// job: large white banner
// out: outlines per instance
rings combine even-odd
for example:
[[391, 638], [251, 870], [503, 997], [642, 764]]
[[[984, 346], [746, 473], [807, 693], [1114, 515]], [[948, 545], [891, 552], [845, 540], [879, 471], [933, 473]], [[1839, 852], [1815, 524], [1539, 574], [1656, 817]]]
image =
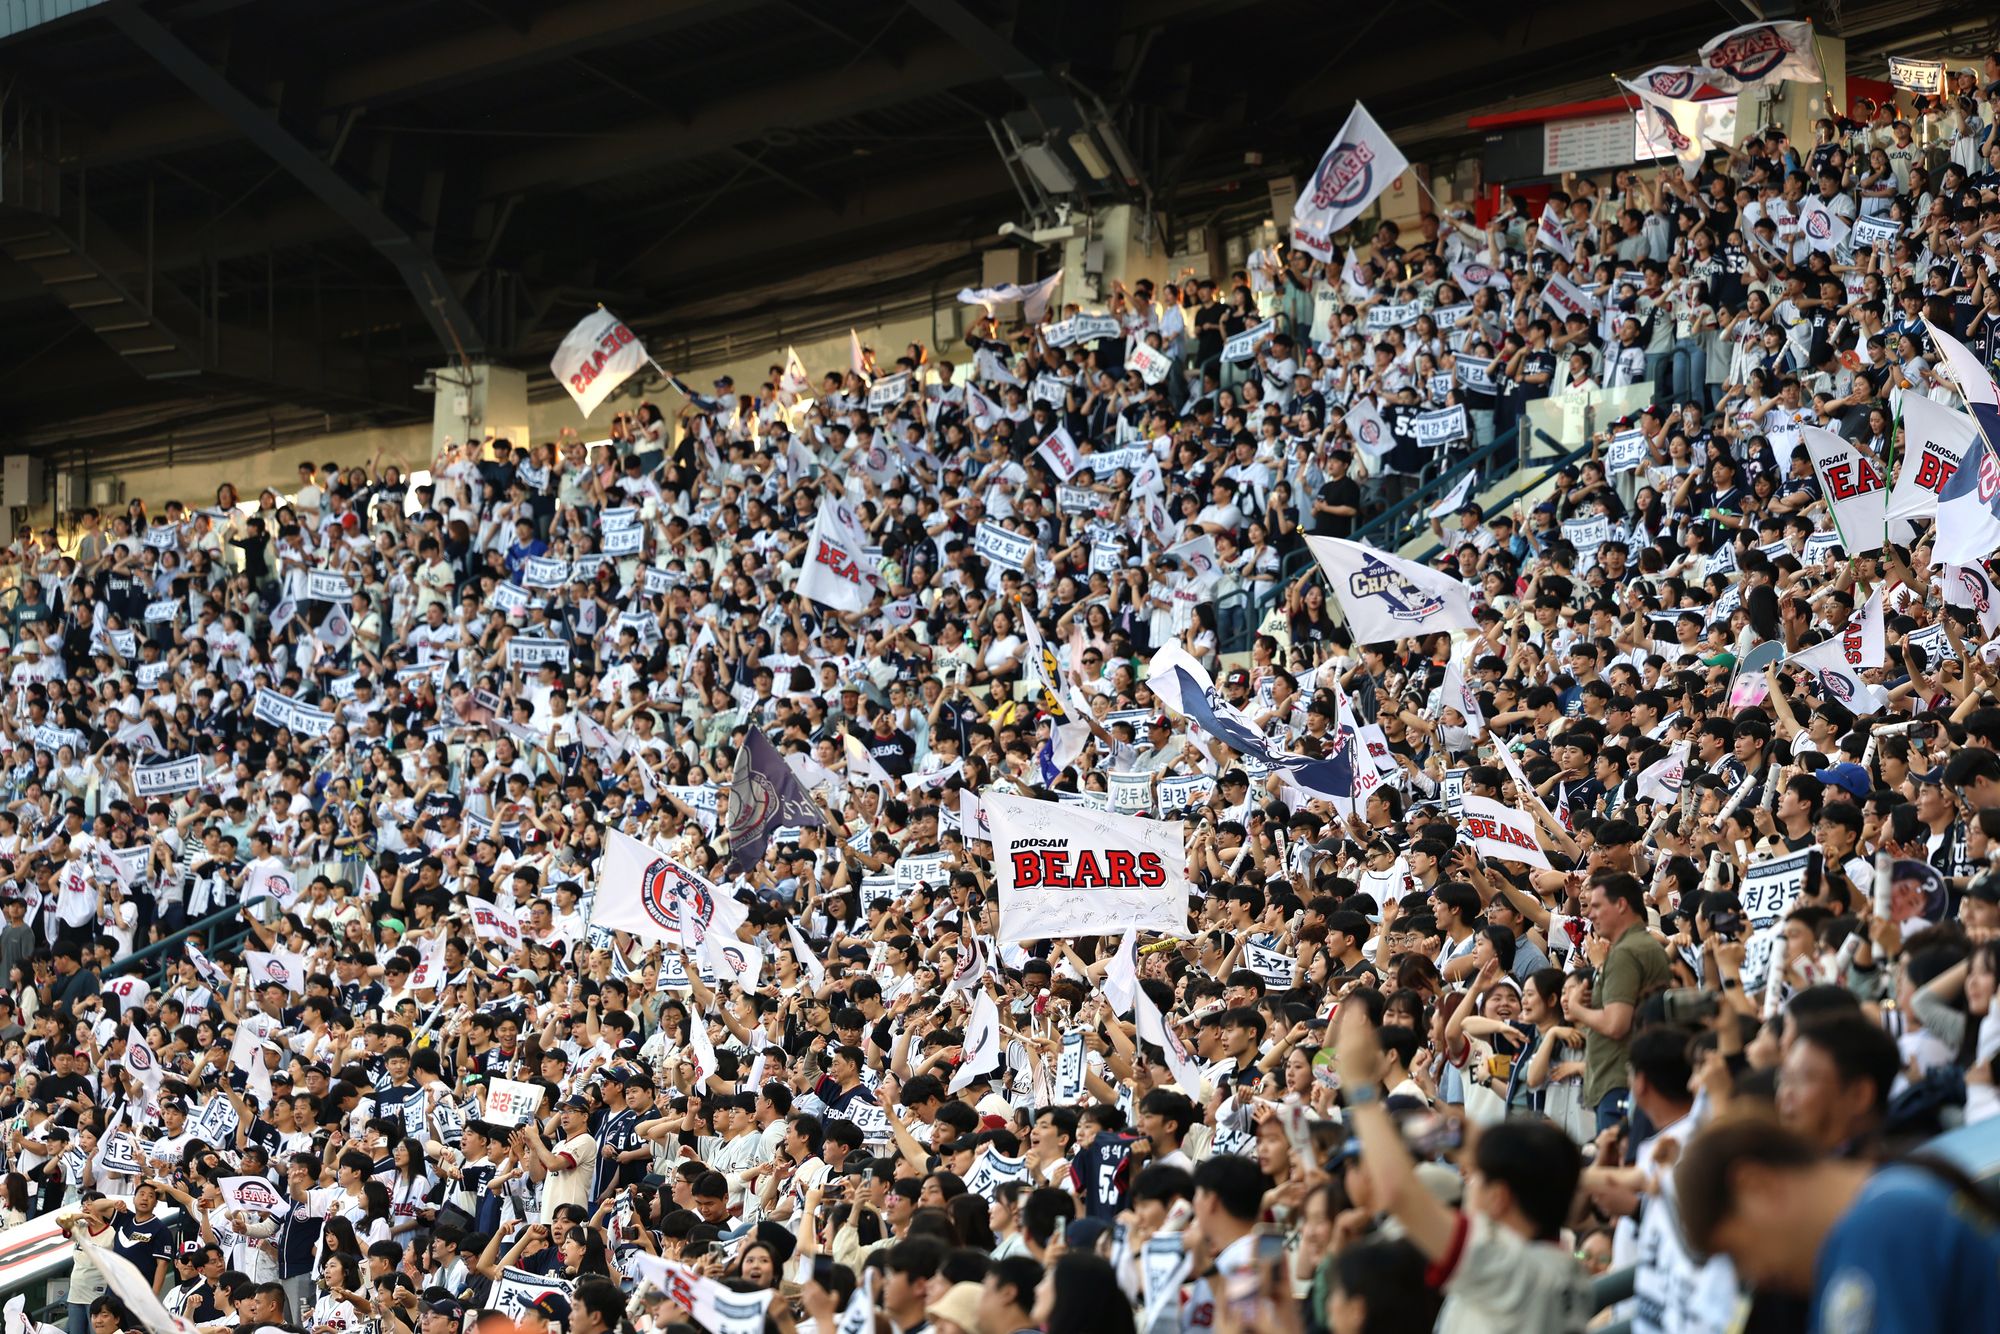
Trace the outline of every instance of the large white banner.
[[1838, 434], [1818, 427], [1803, 426], [1800, 433], [1846, 551], [1851, 556], [1880, 549], [1884, 543], [1888, 490], [1878, 467], [1852, 443]]
[[979, 555], [1009, 570], [1023, 571], [1034, 550], [1034, 543], [1031, 538], [1010, 532], [992, 521], [982, 521], [975, 530], [973, 548]]
[[1889, 70], [1889, 81], [1893, 87], [1922, 95], [1941, 96], [1945, 90], [1945, 62], [1941, 60], [1920, 60], [1889, 56], [1888, 60]]
[[1470, 591], [1454, 577], [1346, 539], [1308, 536], [1307, 540], [1347, 618], [1357, 643], [1370, 643], [1435, 632], [1475, 628]]
[[1813, 45], [1813, 25], [1804, 21], [1781, 21], [1746, 24], [1728, 31], [1705, 44], [1700, 51], [1700, 65], [1705, 79], [1716, 89], [1727, 91], [1775, 80], [1822, 83], [1821, 65]]
[[1897, 462], [1897, 477], [1887, 505], [1887, 518], [1921, 522], [1936, 517], [1939, 495], [1964, 457], [1978, 430], [1973, 418], [1916, 393], [1903, 395], [1901, 402], [1903, 436]]
[[860, 611], [868, 608], [880, 579], [873, 561], [863, 555], [867, 537], [852, 509], [843, 500], [823, 498], [811, 532], [807, 560], [797, 588], [802, 595], [819, 604], [840, 611]]
[[1533, 818], [1493, 800], [1468, 793], [1463, 796], [1463, 824], [1472, 839], [1474, 850], [1481, 856], [1526, 864], [1545, 869], [1551, 869], [1550, 863], [1540, 846]]
[[631, 330], [611, 312], [600, 307], [580, 321], [561, 342], [550, 364], [554, 376], [570, 394], [585, 417], [594, 412], [607, 396], [649, 360], [643, 344]]
[[993, 837], [993, 867], [1000, 900], [1000, 943], [1114, 933], [1128, 928], [1169, 933], [1187, 930], [1188, 886], [1184, 824], [1101, 812], [1087, 807], [1040, 801], [989, 791], [981, 797]]
[[1328, 148], [1295, 202], [1293, 213], [1293, 243], [1322, 261], [1333, 260], [1333, 237], [1372, 203], [1408, 166], [1407, 159], [1362, 106], [1359, 102]]

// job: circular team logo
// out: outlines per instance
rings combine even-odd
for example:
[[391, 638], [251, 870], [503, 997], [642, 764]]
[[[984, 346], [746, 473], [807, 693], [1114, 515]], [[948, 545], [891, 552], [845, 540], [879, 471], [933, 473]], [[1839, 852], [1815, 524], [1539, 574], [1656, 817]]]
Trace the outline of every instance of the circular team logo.
[[1372, 150], [1366, 146], [1342, 142], [1328, 151], [1314, 180], [1313, 199], [1315, 206], [1322, 209], [1356, 207], [1367, 198], [1372, 177]]
[[1854, 694], [1851, 683], [1846, 677], [1837, 673], [1823, 672], [1820, 679], [1823, 691], [1844, 705], [1850, 703]]
[[1355, 429], [1355, 436], [1358, 442], [1367, 446], [1372, 447], [1380, 443], [1381, 435], [1381, 427], [1379, 423], [1371, 419], [1363, 422]]
[[1189, 556], [1189, 563], [1198, 575], [1204, 575], [1214, 569], [1214, 562], [1205, 555], [1199, 552], [1192, 552]]
[[1476, 286], [1483, 286], [1489, 283], [1496, 273], [1490, 266], [1480, 263], [1468, 263], [1462, 270], [1463, 277], [1468, 284]]
[[837, 504], [835, 513], [840, 523], [847, 526], [856, 525], [856, 519], [851, 509], [844, 504]]
[[1654, 92], [1667, 98], [1682, 99], [1692, 96], [1696, 89], [1697, 81], [1692, 71], [1677, 71], [1670, 73], [1657, 73], [1649, 77], [1648, 86]]
[[749, 970], [746, 952], [738, 946], [732, 944], [721, 946], [721, 953], [728, 963], [731, 970], [740, 976]]
[[877, 473], [886, 471], [888, 467], [888, 457], [886, 451], [879, 446], [871, 446], [867, 454], [865, 465], [868, 471]]
[[1983, 616], [1988, 612], [1988, 602], [1985, 579], [1968, 569], [1961, 569], [1958, 578], [1973, 608]]
[[1831, 212], [1821, 209], [1808, 214], [1802, 219], [1801, 227], [1810, 238], [1821, 240], [1825, 239], [1832, 233]]
[[761, 773], [746, 765], [735, 776], [735, 787], [731, 794], [731, 812], [728, 829], [732, 847], [740, 840], [747, 840], [754, 831], [770, 822], [776, 815], [779, 805], [779, 795], [773, 783]]
[[1710, 53], [1707, 60], [1708, 65], [1742, 82], [1754, 82], [1778, 67], [1792, 51], [1775, 26], [1766, 25], [1738, 34]]
[[138, 1073], [143, 1074], [156, 1068], [155, 1058], [150, 1048], [143, 1042], [129, 1043], [125, 1060], [128, 1067]]
[[289, 972], [281, 961], [274, 959], [267, 962], [264, 967], [265, 980], [289, 986], [291, 981]]
[[2000, 492], [2000, 462], [1990, 450], [1981, 452], [1977, 482], [1977, 493], [1981, 502], [1990, 505]]
[[[660, 926], [684, 929], [683, 916], [692, 922], [699, 936], [710, 918], [713, 906], [706, 887], [692, 880], [684, 870], [665, 858], [655, 858], [648, 865], [641, 879], [641, 901], [644, 911]], [[691, 911], [684, 915], [679, 908], [684, 901]]]

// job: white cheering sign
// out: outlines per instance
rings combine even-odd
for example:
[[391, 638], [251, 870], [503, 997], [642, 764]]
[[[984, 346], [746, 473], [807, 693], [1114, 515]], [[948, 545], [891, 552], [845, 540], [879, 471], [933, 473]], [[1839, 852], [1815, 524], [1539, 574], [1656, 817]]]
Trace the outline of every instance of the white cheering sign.
[[260, 721], [285, 728], [308, 738], [317, 738], [329, 732], [336, 721], [332, 713], [309, 706], [293, 698], [269, 689], [259, 689], [253, 697], [252, 715]]
[[1275, 319], [1267, 319], [1229, 339], [1225, 344], [1222, 355], [1224, 360], [1235, 363], [1246, 362], [1252, 360], [1260, 343], [1276, 331]]
[[993, 867], [1000, 900], [1000, 943], [1101, 934], [1128, 928], [1178, 934], [1186, 930], [1188, 892], [1184, 824], [1097, 812], [1087, 807], [1037, 801], [990, 791], [982, 798], [993, 832]]
[[347, 575], [337, 571], [313, 570], [306, 573], [305, 599], [310, 601], [333, 602], [349, 600], [353, 595], [353, 587]]
[[543, 557], [530, 557], [525, 561], [522, 573], [522, 583], [527, 588], [543, 590], [560, 589], [570, 581], [570, 566], [568, 562], [560, 559]]
[[543, 1090], [539, 1085], [496, 1078], [490, 1081], [487, 1092], [483, 1119], [500, 1125], [515, 1126], [524, 1124], [535, 1115], [541, 1104]]
[[1616, 476], [1636, 469], [1642, 465], [1648, 454], [1647, 441], [1642, 431], [1630, 430], [1616, 435], [1606, 442], [1605, 453], [1605, 468], [1607, 476]]
[[1437, 448], [1469, 438], [1466, 410], [1461, 404], [1449, 407], [1417, 414], [1414, 420], [1415, 437], [1418, 444], [1430, 448]]
[[1017, 571], [1023, 570], [1035, 546], [1031, 538], [1015, 534], [990, 521], [984, 521], [979, 524], [975, 532], [974, 550], [983, 557], [1007, 569]]
[[537, 668], [546, 663], [553, 663], [560, 667], [568, 667], [570, 663], [570, 646], [567, 641], [545, 637], [515, 636], [507, 642], [507, 663], [510, 668], [517, 667]]
[[1165, 379], [1171, 369], [1172, 359], [1163, 352], [1143, 343], [1133, 345], [1127, 356], [1127, 365], [1138, 372], [1146, 385], [1156, 385]]
[[135, 765], [132, 769], [135, 795], [143, 797], [165, 796], [195, 789], [201, 784], [204, 763], [200, 756], [191, 756], [183, 759], [147, 765]]
[[871, 411], [878, 411], [896, 405], [907, 395], [910, 383], [910, 373], [905, 372], [881, 378], [871, 385], [868, 395], [868, 406]]

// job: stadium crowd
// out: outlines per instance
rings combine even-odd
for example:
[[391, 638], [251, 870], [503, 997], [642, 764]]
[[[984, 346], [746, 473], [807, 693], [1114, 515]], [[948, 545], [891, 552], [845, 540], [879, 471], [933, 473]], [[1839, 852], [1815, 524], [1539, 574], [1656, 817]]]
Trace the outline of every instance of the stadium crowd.
[[[1936, 503], [1870, 542], [1840, 529], [1801, 430], [1836, 432], [1892, 486], [1916, 465], [1905, 405], [1979, 399], [1947, 336], [1990, 371], [2000, 347], [2000, 57], [1922, 107], [1821, 122], [1810, 144], [1769, 129], [1705, 160], [1565, 180], [1544, 210], [1443, 211], [1358, 234], [1331, 264], [1279, 243], [1231, 274], [1115, 285], [1104, 312], [1060, 305], [1032, 324], [983, 314], [957, 348], [912, 347], [813, 378], [781, 363], [761, 386], [664, 387], [599, 439], [459, 443], [414, 478], [392, 466], [300, 465], [296, 489], [94, 512], [0, 553], [12, 594], [0, 829], [4, 1222], [58, 1215], [75, 1239], [67, 1334], [273, 1327], [319, 1334], [452, 1334], [495, 1309], [529, 1330], [949, 1334], [1584, 1329], [1595, 1274], [1634, 1264], [1641, 1330], [1980, 1328], [2000, 1305], [2000, 1229], [1980, 1189], [1909, 1147], [2000, 1110], [2000, 607], [1979, 564], [1932, 567]], [[1357, 644], [1305, 538], [1348, 538], [1389, 502], [1566, 391], [1637, 384], [1651, 400], [1533, 504], [1439, 515], [1437, 565], [1471, 589], [1478, 626]], [[980, 802], [996, 793], [1181, 821], [1194, 896], [1182, 929], [1008, 940]], [[678, 942], [601, 926], [615, 835], [639, 839], [679, 878], [681, 919], [742, 924]], [[828, 504], [866, 534], [861, 611], [804, 595]], [[746, 826], [753, 732], [809, 802]], [[1490, 854], [1463, 814], [1473, 798], [1517, 812], [1537, 830], [1520, 860]], [[1350, 761], [1347, 791], [1303, 787], [1274, 754]], [[1846, 245], [1807, 232], [1814, 198], [1845, 224]], [[1846, 673], [1793, 657], [1850, 644]]]

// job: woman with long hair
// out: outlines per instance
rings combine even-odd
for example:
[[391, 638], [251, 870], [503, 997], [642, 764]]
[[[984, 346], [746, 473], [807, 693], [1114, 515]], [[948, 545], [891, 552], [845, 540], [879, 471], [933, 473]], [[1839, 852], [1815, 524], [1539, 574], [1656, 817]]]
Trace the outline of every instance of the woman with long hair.
[[1135, 1327], [1132, 1309], [1119, 1286], [1116, 1271], [1109, 1261], [1091, 1252], [1065, 1251], [1052, 1263], [1036, 1290], [1032, 1316], [1047, 1334], [1134, 1334]]

